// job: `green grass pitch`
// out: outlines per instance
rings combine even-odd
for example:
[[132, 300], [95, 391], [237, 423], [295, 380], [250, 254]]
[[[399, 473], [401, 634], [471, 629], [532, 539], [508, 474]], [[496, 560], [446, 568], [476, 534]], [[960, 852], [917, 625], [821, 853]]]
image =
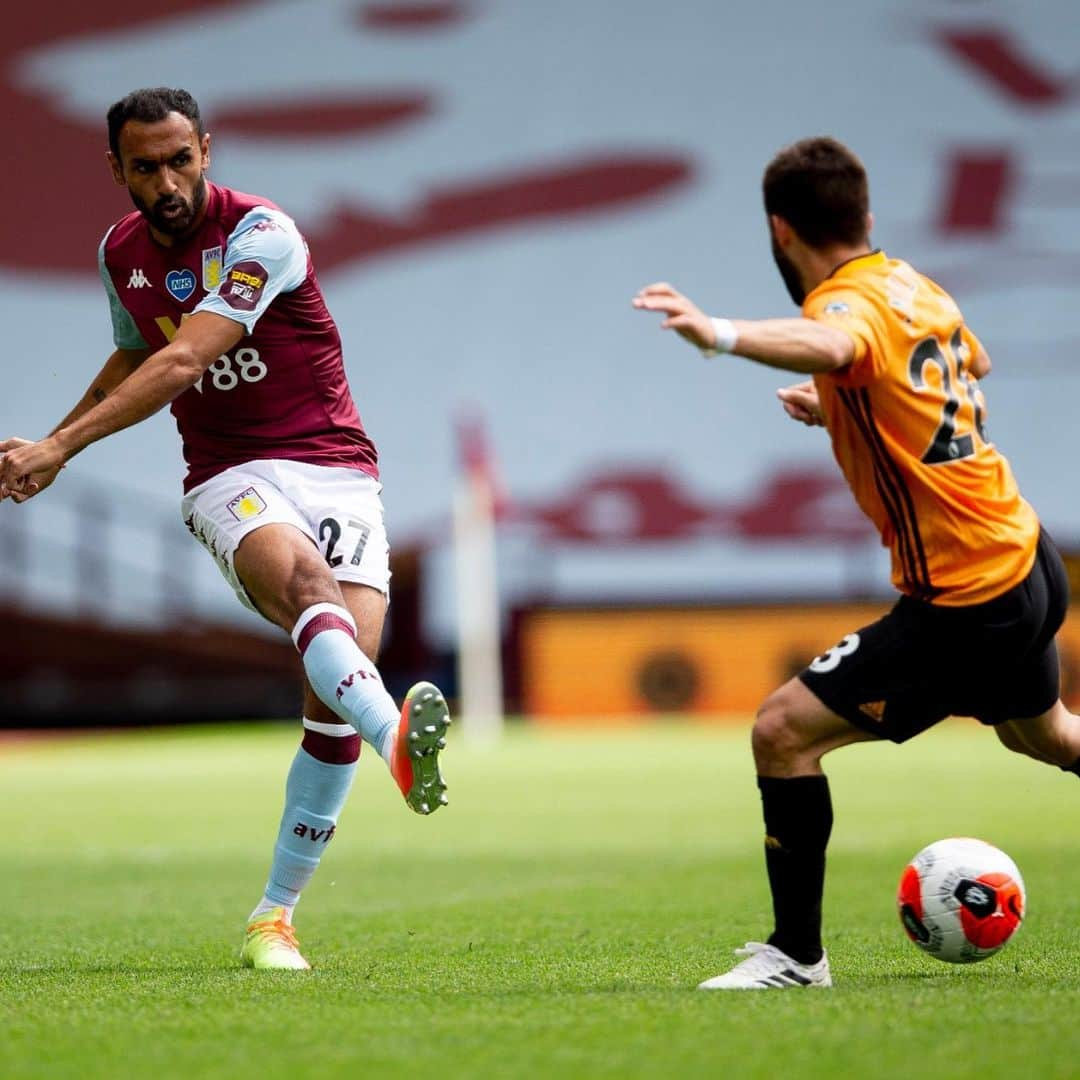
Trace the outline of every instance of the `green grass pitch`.
[[[445, 759], [452, 805], [429, 820], [408, 813], [374, 754], [365, 750], [356, 787], [319, 873], [296, 913], [301, 942], [317, 969], [309, 974], [253, 973], [237, 966], [241, 928], [263, 885], [296, 729], [266, 726], [0, 743], [0, 1076], [14, 1077], [548, 1077], [1006, 1077], [1075, 1077], [1080, 1069], [1080, 785], [1075, 778], [1011, 755], [974, 724], [956, 722], [902, 747], [857, 745], [828, 759], [836, 814], [825, 908], [835, 990], [704, 995], [694, 985], [730, 965], [731, 949], [768, 931], [768, 901], [760, 848], [762, 831], [745, 730], [686, 724], [579, 734], [513, 730], [498, 747], [482, 751], [454, 738]], [[1018, 860], [1029, 892], [1029, 920], [1004, 952], [980, 965], [956, 969], [924, 956], [905, 940], [895, 912], [894, 889], [903, 864], [924, 844], [947, 835], [974, 835], [998, 844]]]

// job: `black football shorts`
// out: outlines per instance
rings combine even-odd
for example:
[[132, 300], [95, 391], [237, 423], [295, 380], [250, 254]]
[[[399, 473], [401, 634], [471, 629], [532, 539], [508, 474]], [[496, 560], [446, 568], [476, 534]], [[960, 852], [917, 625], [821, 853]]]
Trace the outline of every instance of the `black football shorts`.
[[1067, 575], [1060, 555], [1044, 531], [1039, 539], [1035, 564], [1025, 581], [986, 603], [964, 607], [938, 606], [903, 596], [884, 618], [851, 634], [811, 663], [798, 677], [828, 708], [869, 733], [900, 744], [951, 715], [971, 716], [988, 725], [1040, 715], [1051, 707], [1060, 695], [1060, 667], [1054, 637], [1064, 620], [1070, 596]]

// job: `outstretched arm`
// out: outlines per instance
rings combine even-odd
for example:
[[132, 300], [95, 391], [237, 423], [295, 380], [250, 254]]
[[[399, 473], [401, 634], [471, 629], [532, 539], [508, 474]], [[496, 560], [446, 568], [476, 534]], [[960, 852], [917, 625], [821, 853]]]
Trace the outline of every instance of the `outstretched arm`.
[[[759, 320], [713, 320], [692, 302], [667, 283], [658, 283], [644, 287], [632, 300], [636, 309], [662, 312], [667, 317], [661, 325], [663, 329], [674, 329], [685, 339], [700, 349], [730, 352], [769, 366], [800, 373], [819, 373], [837, 370], [852, 362], [855, 357], [855, 344], [852, 338], [841, 330], [807, 318], [783, 318]], [[726, 340], [718, 338], [716, 322], [721, 324]]]
[[117, 349], [107, 360], [78, 403], [51, 431], [50, 435], [67, 426], [104, 400], [151, 355], [152, 349], [126, 350]]
[[123, 373], [125, 354], [112, 354], [101, 375], [109, 374], [107, 382], [95, 382], [79, 404], [51, 434], [40, 441], [5, 450], [0, 461], [0, 499], [17, 494], [27, 498], [41, 488], [39, 475], [53, 473], [89, 444], [148, 418], [195, 383], [218, 356], [232, 348], [243, 337], [244, 327], [234, 320], [210, 312], [197, 312], [183, 323], [180, 330], [170, 343]]

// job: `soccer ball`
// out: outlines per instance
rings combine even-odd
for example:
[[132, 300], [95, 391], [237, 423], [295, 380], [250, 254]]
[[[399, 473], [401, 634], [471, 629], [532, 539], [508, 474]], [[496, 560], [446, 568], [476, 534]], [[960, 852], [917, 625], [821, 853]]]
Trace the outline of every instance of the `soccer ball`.
[[898, 888], [898, 905], [901, 922], [913, 943], [934, 957], [952, 963], [969, 963], [984, 960], [1002, 948], [1020, 926], [1025, 913], [1025, 890], [1020, 872], [1010, 857], [990, 844], [971, 838], [949, 838], [933, 843], [918, 853], [903, 871]]

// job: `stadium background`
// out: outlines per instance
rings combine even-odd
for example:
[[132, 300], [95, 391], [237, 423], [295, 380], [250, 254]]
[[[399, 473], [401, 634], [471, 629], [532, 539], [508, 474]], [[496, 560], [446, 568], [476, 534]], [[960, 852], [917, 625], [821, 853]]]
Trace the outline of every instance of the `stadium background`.
[[[1073, 296], [1080, 262], [1080, 115], [1074, 13], [1067, 3], [873, 3], [719, 5], [685, 0], [663, 11], [644, 3], [345, 2], [141, 5], [121, 0], [105, 5], [21, 6], [6, 17], [0, 102], [10, 153], [0, 214], [0, 308], [6, 355], [0, 422], [4, 434], [41, 435], [72, 405], [110, 349], [108, 313], [93, 259], [103, 229], [130, 207], [105, 170], [103, 111], [135, 85], [185, 85], [201, 102], [214, 138], [212, 178], [275, 199], [301, 223], [345, 342], [349, 375], [365, 423], [380, 447], [394, 560], [394, 602], [383, 668], [396, 689], [423, 673], [453, 685], [457, 632], [449, 519], [466, 458], [481, 458], [497, 475], [504, 513], [498, 532], [499, 601], [507, 709], [542, 717], [743, 713], [775, 682], [888, 601], [886, 560], [838, 479], [823, 435], [787, 422], [773, 400], [777, 374], [745, 363], [704, 363], [628, 305], [643, 282], [669, 278], [716, 313], [753, 317], [790, 311], [769, 253], [758, 193], [761, 166], [779, 146], [808, 133], [832, 133], [855, 147], [870, 169], [876, 241], [948, 286], [993, 356], [989, 424], [1030, 498], [1063, 548], [1080, 552], [1080, 501], [1070, 437], [1079, 381]], [[0, 507], [0, 599], [5, 615], [0, 721], [5, 726], [296, 715], [295, 660], [284, 638], [246, 614], [183, 529], [176, 510], [182, 464], [171, 418], [165, 413], [82, 454], [42, 500]], [[1066, 675], [1076, 687], [1080, 640], [1075, 616], [1066, 636]]]

